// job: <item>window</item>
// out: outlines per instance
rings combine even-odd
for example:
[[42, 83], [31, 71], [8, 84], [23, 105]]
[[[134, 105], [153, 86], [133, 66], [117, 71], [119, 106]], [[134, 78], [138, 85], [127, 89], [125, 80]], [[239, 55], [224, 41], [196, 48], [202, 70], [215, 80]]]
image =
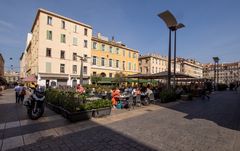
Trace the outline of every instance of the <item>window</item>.
[[140, 71], [142, 74], [142, 67], [140, 67]]
[[136, 53], [133, 53], [133, 58], [136, 58]]
[[65, 64], [60, 64], [60, 73], [65, 73]]
[[95, 56], [93, 56], [93, 63], [91, 64], [96, 65], [97, 65], [97, 57]]
[[154, 59], [153, 57], [152, 63], [154, 63]]
[[145, 67], [146, 73], [148, 73], [148, 67]]
[[52, 25], [52, 17], [48, 16], [47, 19], [47, 23], [48, 25]]
[[152, 73], [154, 73], [154, 67], [152, 67]]
[[109, 47], [109, 52], [112, 53], [112, 46]]
[[125, 56], [125, 50], [123, 50], [123, 56]]
[[61, 34], [61, 43], [66, 43], [66, 35], [65, 34]]
[[72, 69], [72, 73], [75, 74], [77, 74], [77, 65], [73, 65]]
[[156, 68], [155, 72], [158, 73], [157, 68], [156, 66], [155, 70]]
[[119, 54], [119, 48], [116, 48], [116, 54]]
[[113, 78], [112, 77], [112, 75], [114, 74], [110, 73], [109, 72], [109, 77]]
[[47, 57], [51, 57], [51, 48], [46, 48], [46, 55]]
[[86, 37], [88, 33], [86, 32], [88, 32], [87, 28], [84, 28], [84, 34]]
[[123, 61], [123, 65], [121, 66], [123, 66], [123, 70], [125, 70], [125, 61]]
[[73, 53], [73, 60], [76, 61], [77, 59], [77, 53]]
[[97, 42], [93, 42], [93, 49], [96, 49], [97, 47]]
[[77, 46], [78, 41], [77, 37], [73, 37], [73, 45], [76, 46]]
[[87, 66], [84, 66], [83, 69], [83, 74], [87, 74]]
[[134, 62], [134, 71], [136, 71], [136, 64]]
[[87, 40], [84, 40], [84, 47], [87, 48]]
[[63, 59], [65, 59], [65, 51], [63, 50], [61, 50], [60, 58]]
[[52, 31], [48, 30], [47, 31], [47, 38], [48, 40], [52, 40]]
[[102, 44], [102, 51], [105, 51], [105, 46], [106, 45]]
[[131, 52], [129, 50], [129, 55], [128, 55], [130, 59], [131, 57]]
[[87, 59], [87, 54], [84, 54], [84, 58]]
[[101, 58], [101, 66], [104, 66], [105, 64], [105, 58]]
[[116, 60], [116, 68], [119, 68], [119, 60]]
[[131, 62], [128, 62], [128, 70], [131, 70]]
[[64, 29], [65, 29], [65, 21], [62, 21], [61, 24], [61, 28]]
[[75, 25], [74, 28], [74, 32], [77, 33], [77, 25]]
[[98, 74], [95, 72], [93, 72], [93, 76], [96, 76]]
[[109, 59], [109, 67], [112, 67], [112, 59]]
[[51, 73], [51, 62], [46, 62], [46, 71], [47, 73]]

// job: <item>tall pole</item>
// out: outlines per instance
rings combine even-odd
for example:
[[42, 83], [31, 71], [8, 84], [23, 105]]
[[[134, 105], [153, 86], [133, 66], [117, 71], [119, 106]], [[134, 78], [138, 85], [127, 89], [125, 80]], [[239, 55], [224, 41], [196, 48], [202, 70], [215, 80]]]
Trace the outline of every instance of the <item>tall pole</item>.
[[80, 84], [83, 85], [83, 58], [80, 58], [81, 64], [80, 78]]
[[169, 45], [168, 60], [168, 75], [167, 88], [170, 89], [171, 85], [171, 29], [169, 29]]
[[216, 61], [214, 64], [214, 90], [216, 90]]
[[176, 85], [176, 78], [175, 80], [176, 76], [176, 31], [178, 30], [175, 30], [174, 33], [175, 34], [174, 39], [174, 74], [173, 72], [174, 76], [174, 84], [173, 86], [175, 89]]

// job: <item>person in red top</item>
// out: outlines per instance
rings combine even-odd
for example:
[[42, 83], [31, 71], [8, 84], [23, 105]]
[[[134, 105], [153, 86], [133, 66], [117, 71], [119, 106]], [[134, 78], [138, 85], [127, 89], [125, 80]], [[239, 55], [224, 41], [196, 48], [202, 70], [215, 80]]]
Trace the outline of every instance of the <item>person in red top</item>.
[[81, 94], [85, 93], [85, 89], [81, 86], [83, 85], [78, 84], [76, 89], [76, 93], [77, 92]]
[[113, 107], [116, 107], [118, 99], [117, 97], [120, 96], [120, 90], [117, 88], [113, 88], [112, 92], [111, 96], [112, 94], [112, 103]]

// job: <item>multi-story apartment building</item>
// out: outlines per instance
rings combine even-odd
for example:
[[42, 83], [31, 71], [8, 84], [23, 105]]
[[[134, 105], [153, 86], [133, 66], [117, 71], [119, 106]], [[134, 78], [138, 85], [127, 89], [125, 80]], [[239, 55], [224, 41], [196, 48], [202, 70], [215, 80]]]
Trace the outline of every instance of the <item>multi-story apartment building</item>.
[[4, 59], [1, 53], [0, 54], [0, 77], [3, 77], [4, 75]]
[[[26, 49], [24, 53], [20, 59], [21, 70], [21, 77], [25, 76], [22, 72], [26, 72], [26, 76], [34, 75], [37, 76], [37, 83], [41, 85], [76, 85], [76, 83], [79, 83], [80, 71], [81, 62], [78, 57], [91, 57], [91, 49], [92, 27], [88, 25], [66, 17], [57, 14], [43, 9], [39, 9], [31, 29], [31, 34], [27, 35], [29, 36]], [[90, 64], [90, 60], [83, 63], [83, 73], [84, 83], [89, 83], [91, 70]]]
[[[139, 65], [140, 73], [147, 74], [152, 74], [160, 72], [167, 71], [168, 67], [168, 61], [167, 57], [156, 54], [146, 54], [148, 55], [143, 55], [139, 57]], [[177, 61], [176, 66], [176, 72], [180, 72], [180, 65]], [[171, 62], [171, 71], [175, 70], [174, 69], [174, 65], [172, 60]]]
[[20, 82], [19, 81], [20, 78], [19, 77], [19, 72], [11, 71], [7, 71], [4, 73], [4, 77], [8, 83]]
[[140, 73], [147, 74], [151, 74], [160, 72], [168, 70], [167, 69], [167, 58], [160, 55], [154, 54], [148, 54], [146, 55], [141, 55], [139, 58], [139, 67]]
[[191, 76], [197, 78], [202, 78], [203, 76], [203, 65], [199, 62], [195, 60], [191, 59], [177, 58], [176, 59], [176, 60], [179, 64], [180, 62], [181, 67], [180, 68], [180, 72]]
[[97, 75], [101, 75], [103, 77], [114, 77], [116, 73], [120, 73], [121, 72], [125, 75], [129, 75], [138, 73], [138, 61], [139, 53], [137, 50], [131, 49], [127, 47], [123, 43], [119, 42], [117, 42], [113, 39], [109, 40], [108, 38], [103, 36], [99, 33], [98, 33], [96, 37], [94, 35], [92, 38], [92, 50], [91, 54], [92, 58], [92, 64], [91, 68], [93, 76]]
[[214, 64], [205, 64], [203, 70], [203, 77], [206, 78], [214, 80], [214, 71], [216, 68], [216, 76], [215, 74], [216, 81], [217, 83], [217, 78], [219, 83], [229, 84], [235, 82], [239, 82], [240, 80], [240, 62], [234, 62], [232, 63], [227, 63], [219, 64], [215, 66]]

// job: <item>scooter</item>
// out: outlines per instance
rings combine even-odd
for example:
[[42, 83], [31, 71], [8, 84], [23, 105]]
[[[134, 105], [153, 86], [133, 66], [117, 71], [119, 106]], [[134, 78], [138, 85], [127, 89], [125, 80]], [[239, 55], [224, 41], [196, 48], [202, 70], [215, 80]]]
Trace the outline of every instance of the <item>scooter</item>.
[[36, 120], [42, 116], [44, 112], [44, 108], [45, 96], [43, 93], [38, 92], [31, 94], [27, 101], [24, 102], [25, 107], [26, 105], [28, 117], [33, 120]]

